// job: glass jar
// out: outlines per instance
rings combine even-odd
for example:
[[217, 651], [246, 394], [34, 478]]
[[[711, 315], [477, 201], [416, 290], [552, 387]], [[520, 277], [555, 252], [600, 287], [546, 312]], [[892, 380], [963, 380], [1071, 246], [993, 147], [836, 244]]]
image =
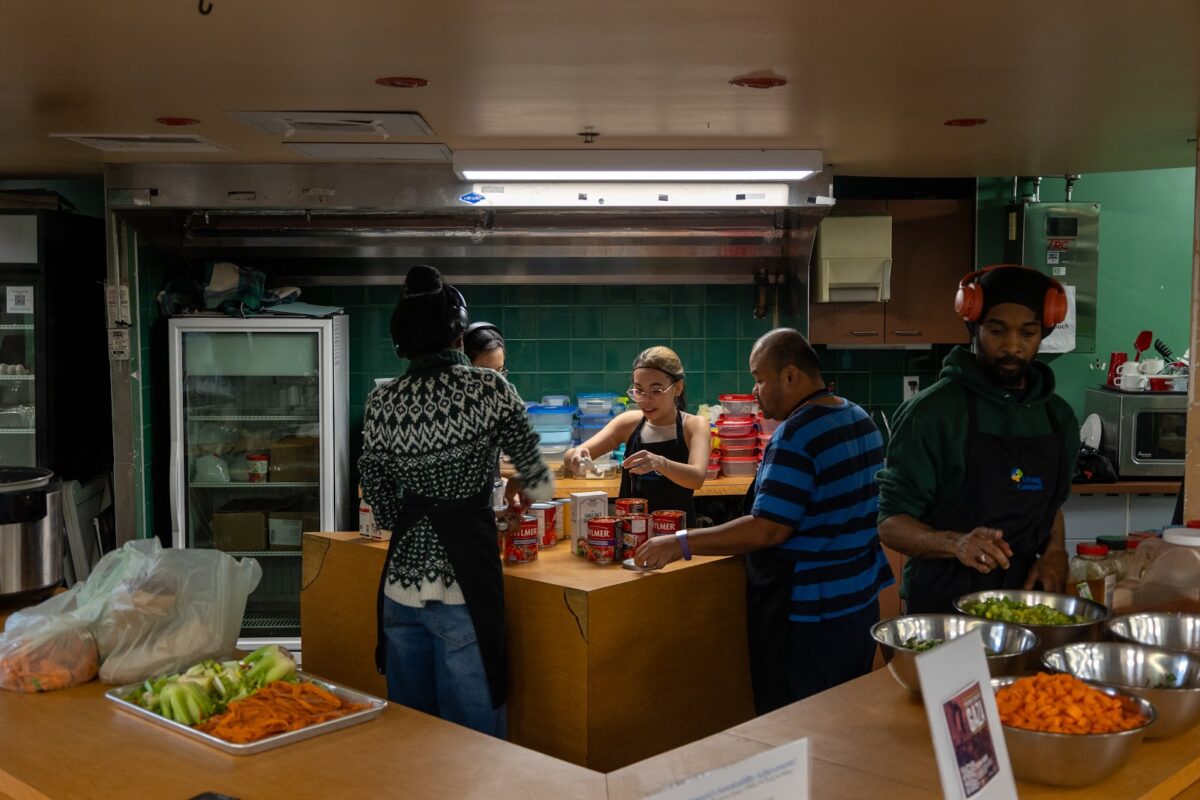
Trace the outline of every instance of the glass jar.
[[1069, 571], [1068, 593], [1101, 603], [1108, 607], [1112, 607], [1114, 590], [1116, 583], [1116, 564], [1110, 556], [1107, 545], [1095, 543], [1081, 543], [1076, 546], [1077, 554], [1070, 560]]
[[1116, 579], [1118, 583], [1126, 578], [1129, 572], [1130, 560], [1126, 536], [1099, 536], [1096, 541], [1100, 544], [1107, 546], [1110, 558], [1114, 561]]

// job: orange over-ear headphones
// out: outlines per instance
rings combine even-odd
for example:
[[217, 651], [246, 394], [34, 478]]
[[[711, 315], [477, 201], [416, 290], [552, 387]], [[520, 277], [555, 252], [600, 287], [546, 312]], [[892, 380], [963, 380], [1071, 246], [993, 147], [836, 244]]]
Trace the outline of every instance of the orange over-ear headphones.
[[[967, 323], [977, 323], [984, 309], [984, 287], [979, 284], [979, 278], [985, 273], [994, 269], [1007, 268], [1031, 269], [1022, 265], [1008, 264], [997, 264], [967, 274], [959, 282], [954, 303], [955, 312]], [[1037, 272], [1049, 281], [1050, 285], [1047, 289], [1044, 297], [1040, 322], [1044, 329], [1052, 329], [1065, 320], [1067, 312], [1067, 295], [1061, 283], [1043, 273]]]

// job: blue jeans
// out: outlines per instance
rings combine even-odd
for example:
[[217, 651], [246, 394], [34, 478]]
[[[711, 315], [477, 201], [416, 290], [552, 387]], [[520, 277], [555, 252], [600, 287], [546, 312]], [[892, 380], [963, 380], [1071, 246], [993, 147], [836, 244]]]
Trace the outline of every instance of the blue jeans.
[[429, 602], [423, 609], [403, 606], [385, 597], [383, 617], [386, 646], [386, 675], [389, 700], [499, 738], [507, 738], [506, 706], [494, 709], [474, 626], [466, 606]]

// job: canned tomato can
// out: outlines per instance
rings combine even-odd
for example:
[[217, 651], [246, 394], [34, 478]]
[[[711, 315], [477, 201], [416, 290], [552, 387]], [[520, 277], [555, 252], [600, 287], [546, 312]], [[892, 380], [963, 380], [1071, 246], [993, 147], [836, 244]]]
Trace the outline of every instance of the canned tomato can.
[[555, 545], [557, 541], [556, 522], [556, 512], [558, 507], [552, 503], [536, 503], [529, 506], [529, 511], [537, 519], [538, 527], [538, 547], [547, 548]]
[[586, 557], [589, 561], [599, 564], [607, 564], [614, 563], [617, 559], [619, 548], [619, 539], [621, 528], [620, 520], [614, 517], [595, 517], [587, 521]]
[[617, 516], [626, 516], [634, 514], [645, 514], [649, 513], [648, 504], [648, 500], [644, 498], [628, 497], [630, 498], [619, 498], [615, 500], [615, 508]]
[[646, 542], [650, 535], [652, 517], [648, 514], [632, 514], [622, 518], [622, 535], [623, 557], [632, 557], [640, 545]]
[[505, 561], [509, 563], [525, 563], [535, 561], [538, 555], [538, 522], [536, 517], [532, 515], [523, 515], [519, 526], [510, 526], [506, 532]]
[[679, 510], [661, 510], [652, 512], [652, 525], [653, 535], [670, 534], [684, 529], [686, 524], [686, 512]]

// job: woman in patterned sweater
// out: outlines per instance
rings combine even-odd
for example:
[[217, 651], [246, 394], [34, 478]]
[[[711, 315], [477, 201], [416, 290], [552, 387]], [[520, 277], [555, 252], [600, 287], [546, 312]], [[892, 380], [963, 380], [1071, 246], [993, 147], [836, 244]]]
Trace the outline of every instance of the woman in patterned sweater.
[[503, 583], [491, 497], [494, 469], [500, 451], [511, 457], [527, 503], [551, 498], [554, 482], [538, 453], [537, 440], [516, 390], [493, 370], [471, 366], [461, 347], [468, 319], [463, 297], [431, 267], [416, 266], [410, 270], [390, 325], [396, 351], [411, 362], [405, 374], [375, 389], [368, 397], [364, 423], [364, 445], [360, 463], [364, 499], [372, 506], [379, 524], [394, 531], [380, 582], [377, 666], [387, 677], [388, 699], [486, 733], [504, 737], [506, 692]]

